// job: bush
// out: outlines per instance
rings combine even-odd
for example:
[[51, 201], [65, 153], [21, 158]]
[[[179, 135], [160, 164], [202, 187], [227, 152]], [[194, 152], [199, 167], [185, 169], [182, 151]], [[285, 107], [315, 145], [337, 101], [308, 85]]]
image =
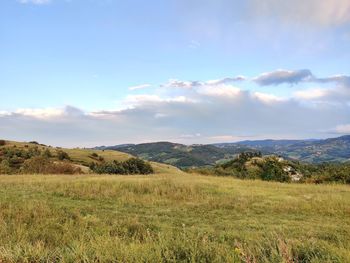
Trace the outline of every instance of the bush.
[[215, 175], [222, 176], [232, 176], [243, 179], [259, 179], [269, 181], [290, 182], [291, 180], [290, 175], [291, 171], [283, 169], [287, 167], [292, 167], [289, 169], [294, 171], [293, 163], [284, 160], [280, 160], [279, 158], [274, 156], [270, 156], [262, 157], [262, 154], [259, 152], [246, 152], [240, 154], [234, 159], [225, 163], [216, 166], [212, 170]]
[[4, 140], [0, 140], [0, 146], [2, 146], [6, 145], [6, 141]]
[[0, 162], [0, 174], [12, 174], [13, 172], [13, 171], [10, 166], [9, 162], [6, 160], [4, 160]]
[[80, 168], [75, 167], [69, 163], [63, 162], [54, 162], [47, 158], [42, 156], [38, 156], [27, 160], [24, 162], [22, 167], [21, 172], [27, 174], [75, 174], [80, 173], [82, 172]]
[[120, 163], [116, 161], [112, 161], [114, 162], [105, 162], [101, 164], [96, 164], [92, 167], [94, 172], [100, 174], [127, 174], [127, 173], [124, 169], [123, 165]]
[[263, 180], [272, 181], [287, 182], [291, 181], [291, 179], [288, 173], [286, 173], [283, 169], [283, 165], [279, 162], [274, 159], [269, 158], [264, 162], [261, 165], [262, 172], [259, 177]]
[[62, 161], [65, 160], [70, 160], [70, 159], [69, 155], [65, 152], [61, 150], [60, 149], [57, 153], [57, 158]]
[[150, 164], [141, 159], [137, 158], [132, 158], [128, 160], [123, 162], [114, 161], [110, 162], [104, 162], [100, 164], [96, 164], [94, 163], [90, 165], [90, 167], [95, 173], [102, 174], [149, 174], [154, 173], [154, 171]]
[[43, 157], [50, 158], [52, 157], [52, 155], [49, 149], [47, 149], [43, 152], [42, 156], [43, 154]]

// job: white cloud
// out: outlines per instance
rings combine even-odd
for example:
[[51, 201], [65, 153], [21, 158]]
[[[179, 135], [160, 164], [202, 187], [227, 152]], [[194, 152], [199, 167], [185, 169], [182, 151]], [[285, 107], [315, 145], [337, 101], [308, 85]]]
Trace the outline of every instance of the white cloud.
[[143, 84], [141, 85], [140, 85], [129, 87], [129, 90], [133, 91], [134, 90], [138, 90], [148, 88], [152, 86], [149, 84]]
[[231, 86], [225, 85], [221, 85], [216, 87], [209, 86], [205, 87], [202, 89], [198, 90], [198, 93], [201, 94], [209, 96], [218, 97], [229, 98], [236, 97], [242, 94], [242, 90], [238, 88]]
[[61, 108], [31, 109], [20, 109], [13, 111], [0, 111], [0, 137], [17, 140], [37, 140], [45, 143], [66, 146], [91, 146], [103, 144], [132, 143], [151, 141], [169, 140], [188, 143], [207, 143], [238, 140], [244, 136], [252, 134], [244, 139], [264, 138], [268, 137], [277, 138], [301, 138], [326, 136], [325, 131], [334, 132], [335, 126], [337, 133], [346, 133], [350, 120], [350, 88], [340, 83], [328, 83], [326, 88], [303, 89], [298, 86], [298, 91], [290, 98], [280, 97], [270, 93], [250, 91], [218, 81], [196, 81], [201, 85], [192, 85], [185, 81], [179, 80], [175, 83], [187, 83], [185, 88], [181, 88], [176, 90], [160, 88], [143, 94], [129, 95], [121, 102], [122, 108], [112, 111], [102, 109], [98, 111], [91, 112], [68, 106]]
[[247, 80], [247, 78], [241, 75], [239, 75], [235, 77], [227, 77], [220, 79], [211, 80], [205, 81], [184, 81], [175, 79], [171, 79], [166, 83], [161, 85], [161, 87], [168, 88], [192, 89], [205, 86], [215, 86], [237, 82]]
[[246, 77], [239, 75], [240, 76], [232, 77], [227, 77], [222, 79], [214, 80], [210, 80], [205, 82], [205, 84], [209, 85], [213, 85], [228, 84], [235, 82], [242, 81], [246, 80]]
[[17, 114], [25, 117], [29, 117], [43, 119], [48, 119], [57, 117], [62, 116], [65, 114], [65, 110], [64, 109], [46, 108], [44, 109], [19, 109], [14, 112], [14, 114]]
[[350, 134], [350, 124], [343, 124], [345, 125], [340, 125], [336, 126], [335, 131], [336, 133], [343, 134]]
[[182, 81], [175, 79], [171, 79], [166, 83], [161, 85], [161, 87], [168, 88], [176, 88], [187, 89], [191, 89], [195, 87], [201, 86], [203, 84], [198, 81]]
[[264, 93], [260, 92], [254, 92], [253, 95], [255, 97], [259, 100], [265, 103], [269, 104], [278, 102], [282, 102], [286, 100], [285, 98], [279, 97], [275, 95], [271, 94]]
[[328, 94], [328, 90], [326, 89], [315, 88], [313, 89], [302, 90], [295, 92], [295, 97], [301, 99], [306, 100], [310, 100], [319, 99], [324, 97]]

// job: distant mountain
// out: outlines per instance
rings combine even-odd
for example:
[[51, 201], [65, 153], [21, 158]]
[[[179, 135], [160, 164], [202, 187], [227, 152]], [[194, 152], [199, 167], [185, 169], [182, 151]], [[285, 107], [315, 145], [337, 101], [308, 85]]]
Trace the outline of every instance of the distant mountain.
[[242, 145], [233, 145], [228, 149], [224, 149], [211, 145], [196, 145], [186, 146], [186, 145], [168, 142], [156, 142], [154, 143], [147, 143], [132, 145], [121, 146], [121, 145], [106, 147], [97, 147], [97, 149], [101, 149], [116, 150], [127, 153], [152, 161], [165, 163], [177, 166], [183, 168], [197, 166], [195, 167], [212, 165], [216, 163], [231, 159], [239, 153], [247, 151], [255, 151]]
[[257, 148], [270, 147], [281, 147], [290, 145], [301, 142], [301, 140], [273, 140], [270, 139], [266, 140], [262, 140], [248, 141], [250, 140], [238, 142], [238, 144], [245, 145], [251, 147]]
[[298, 160], [304, 162], [316, 163], [327, 162], [343, 162], [350, 161], [350, 135], [340, 137], [320, 140], [310, 139], [312, 140], [266, 140], [244, 141], [232, 143], [220, 143], [208, 145], [191, 145], [189, 146], [181, 144], [168, 142], [161, 142], [137, 144], [130, 144], [111, 146], [96, 147], [96, 149], [102, 149], [115, 150], [131, 154], [148, 160], [170, 164], [181, 168], [207, 166], [221, 163], [233, 158], [239, 153], [248, 151], [255, 152], [261, 152], [264, 154], [270, 154], [282, 156], [288, 159]]
[[295, 144], [289, 145], [278, 150], [276, 153], [290, 158], [295, 159], [302, 161], [314, 163], [327, 162], [341, 162], [350, 161], [350, 135], [340, 137], [314, 141], [302, 141]]
[[319, 140], [312, 139], [310, 140], [272, 140], [244, 141], [235, 143], [223, 144], [217, 144], [215, 145], [221, 148], [228, 149], [237, 145], [243, 145], [260, 151], [265, 154], [273, 154], [300, 161], [313, 163], [330, 162], [341, 162], [350, 161], [350, 135], [346, 135], [341, 137]]

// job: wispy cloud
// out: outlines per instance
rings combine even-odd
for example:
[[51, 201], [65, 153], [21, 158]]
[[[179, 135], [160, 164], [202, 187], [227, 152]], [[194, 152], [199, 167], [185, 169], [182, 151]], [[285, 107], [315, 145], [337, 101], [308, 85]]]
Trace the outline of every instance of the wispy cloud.
[[51, 3], [51, 0], [18, 0], [19, 3], [24, 4], [31, 4], [40, 5], [47, 4]]
[[246, 77], [242, 76], [243, 75], [239, 75], [235, 77], [227, 77], [220, 79], [211, 80], [205, 81], [198, 81], [200, 80], [192, 81], [186, 81], [174, 79], [170, 79], [167, 83], [160, 85], [161, 87], [170, 88], [171, 88], [192, 89], [197, 87], [214, 86], [230, 84], [236, 82], [238, 82], [246, 80]]
[[149, 84], [140, 84], [142, 85], [133, 86], [129, 87], [129, 89], [130, 91], [143, 89], [151, 87], [151, 85]]
[[201, 45], [198, 41], [192, 40], [191, 42], [190, 40], [189, 48], [194, 49], [196, 49], [200, 47]]

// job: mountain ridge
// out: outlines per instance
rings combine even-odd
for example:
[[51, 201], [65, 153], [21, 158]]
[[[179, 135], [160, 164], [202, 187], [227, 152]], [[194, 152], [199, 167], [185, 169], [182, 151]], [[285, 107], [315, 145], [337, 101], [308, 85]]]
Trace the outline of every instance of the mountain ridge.
[[105, 146], [95, 147], [95, 149], [116, 150], [134, 155], [144, 159], [173, 165], [183, 168], [197, 166], [210, 166], [224, 162], [237, 156], [237, 154], [248, 151], [255, 152], [261, 152], [267, 155], [277, 155], [288, 159], [311, 163], [334, 162], [345, 162], [350, 161], [350, 135], [344, 135], [339, 137], [323, 139], [285, 140], [275, 140], [271, 139], [259, 140], [248, 140], [230, 143], [201, 144], [187, 145], [165, 141], [137, 144], [127, 144], [111, 146]]

